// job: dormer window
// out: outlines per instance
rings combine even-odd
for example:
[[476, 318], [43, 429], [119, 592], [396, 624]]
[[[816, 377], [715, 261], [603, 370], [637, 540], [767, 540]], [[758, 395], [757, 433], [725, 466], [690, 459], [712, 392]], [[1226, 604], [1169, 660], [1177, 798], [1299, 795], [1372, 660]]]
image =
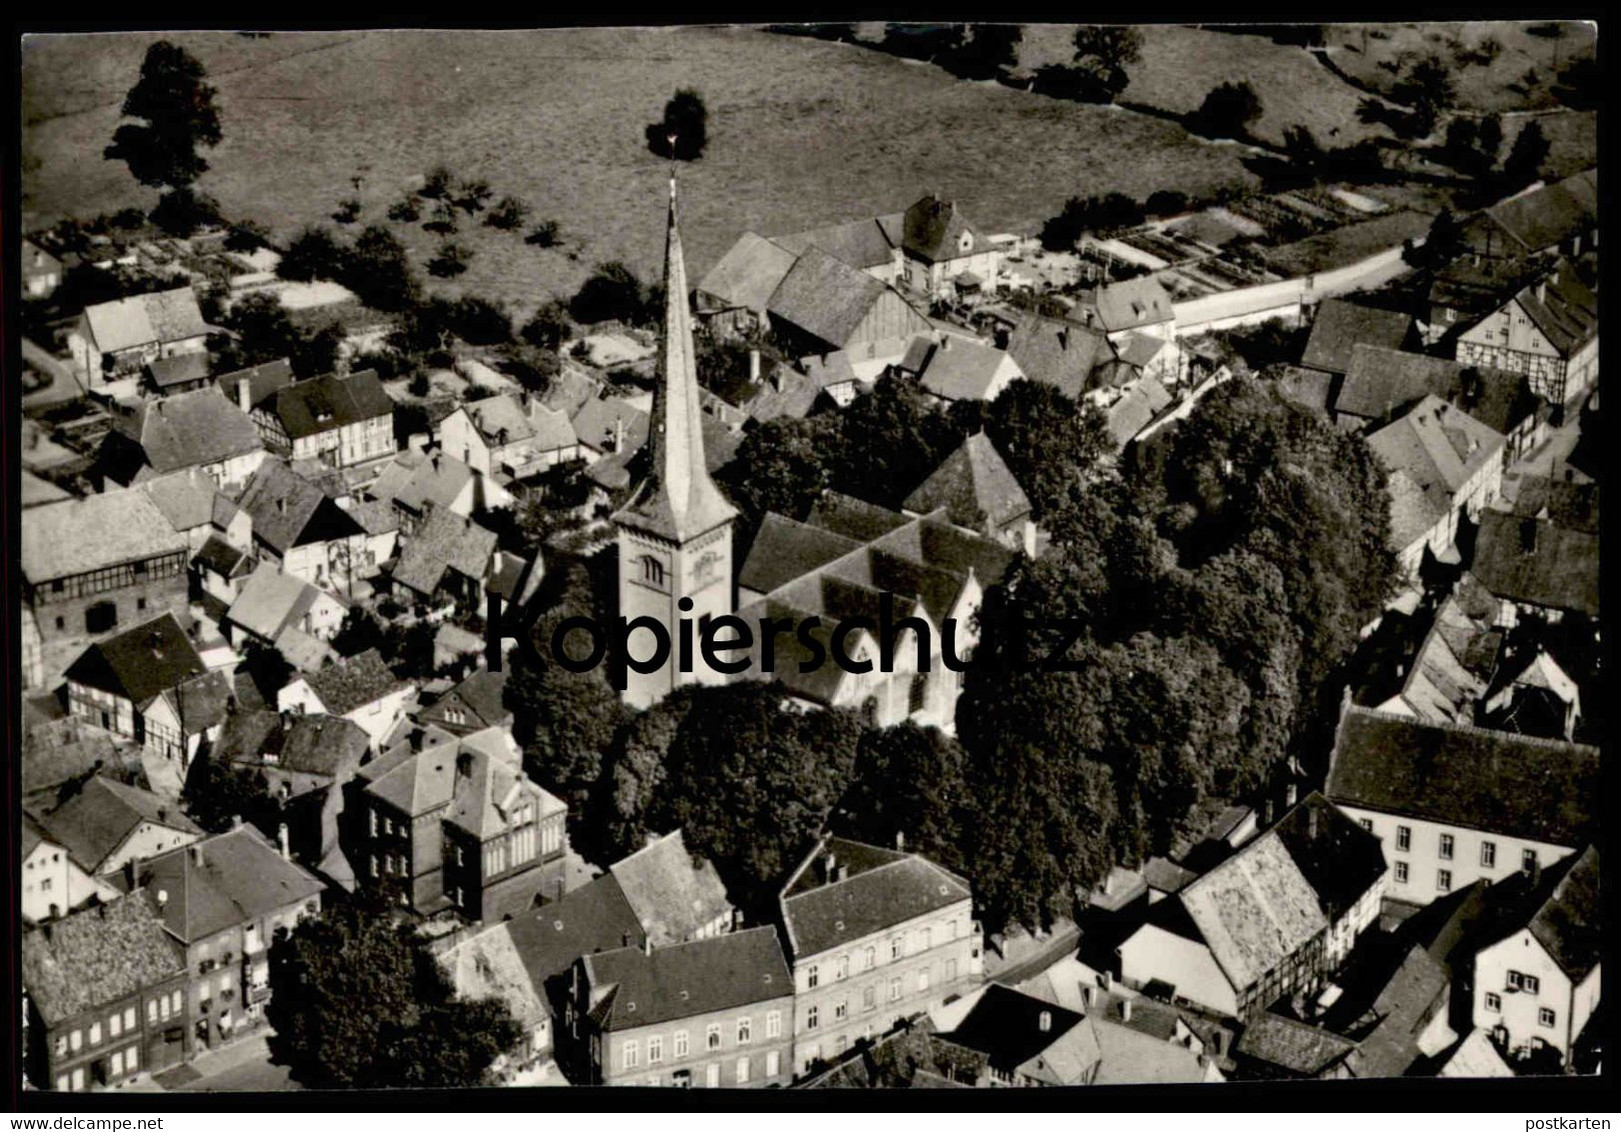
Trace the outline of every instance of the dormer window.
[[965, 231], [961, 236], [959, 245], [962, 252], [966, 253], [972, 250], [973, 242], [973, 238], [971, 233]]

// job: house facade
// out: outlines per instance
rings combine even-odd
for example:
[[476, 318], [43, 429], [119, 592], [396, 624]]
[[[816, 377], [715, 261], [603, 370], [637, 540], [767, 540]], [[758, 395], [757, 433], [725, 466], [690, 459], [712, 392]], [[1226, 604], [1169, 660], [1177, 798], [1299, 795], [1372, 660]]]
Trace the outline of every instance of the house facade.
[[793, 980], [793, 1073], [807, 1074], [820, 1062], [836, 1058], [857, 1041], [882, 1035], [892, 1026], [978, 984], [983, 971], [982, 942], [967, 882], [920, 856], [836, 838], [826, 838], [790, 877], [779, 900], [784, 934]]
[[300, 674], [278, 692], [276, 710], [306, 713], [324, 713], [349, 719], [365, 730], [374, 749], [395, 728], [418, 689], [414, 683], [397, 679], [384, 664], [378, 651], [373, 649], [315, 671]]
[[584, 1084], [732, 1088], [784, 1085], [791, 1079], [793, 987], [774, 928], [762, 927], [662, 948], [625, 947], [580, 957], [574, 965], [566, 1015], [567, 1037], [583, 1051]]
[[393, 403], [382, 387], [375, 371], [365, 370], [342, 378], [332, 374], [280, 387], [252, 409], [252, 418], [268, 450], [291, 460], [313, 459], [336, 468], [350, 467], [390, 455], [396, 450], [393, 422]]
[[520, 480], [580, 456], [579, 441], [567, 414], [552, 409], [524, 394], [521, 399], [501, 396], [461, 405], [440, 424], [440, 442], [443, 450], [486, 476]]
[[[89, 647], [65, 670], [70, 714], [149, 748], [169, 759], [181, 758], [173, 708], [154, 710], [160, 698], [205, 675], [205, 666], [193, 643], [171, 613], [167, 613]], [[156, 726], [148, 728], [148, 715]], [[210, 718], [210, 727], [221, 721]]]
[[1550, 276], [1519, 291], [1514, 297], [1458, 337], [1455, 356], [1460, 363], [1490, 366], [1526, 375], [1536, 393], [1555, 405], [1570, 406], [1592, 390], [1598, 374], [1598, 316], [1596, 295], [1579, 280], [1569, 263], [1561, 263]]
[[68, 849], [56, 841], [26, 812], [23, 819], [20, 879], [20, 910], [25, 922], [31, 924], [54, 919], [74, 911], [95, 897], [105, 901], [113, 895], [113, 889], [75, 861]]
[[112, 381], [138, 374], [151, 361], [184, 353], [204, 353], [210, 328], [203, 318], [194, 291], [188, 286], [167, 291], [129, 297], [87, 307], [68, 335], [68, 346], [79, 376], [90, 390], [100, 389]]

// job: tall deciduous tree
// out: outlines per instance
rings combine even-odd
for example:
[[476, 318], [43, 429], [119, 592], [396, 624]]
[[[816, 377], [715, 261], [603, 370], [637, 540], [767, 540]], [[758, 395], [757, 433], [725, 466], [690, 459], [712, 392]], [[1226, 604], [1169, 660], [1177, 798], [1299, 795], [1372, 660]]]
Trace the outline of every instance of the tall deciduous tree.
[[673, 157], [677, 160], [690, 161], [700, 158], [707, 144], [707, 108], [700, 93], [692, 88], [678, 91], [667, 103], [661, 121], [649, 124], [645, 132], [649, 150], [662, 157]]
[[302, 1084], [316, 1088], [456, 1088], [494, 1084], [490, 1074], [494, 1060], [517, 1045], [522, 1033], [504, 1003], [497, 999], [462, 1001], [413, 925], [364, 899], [333, 905], [274, 943], [270, 953], [271, 998], [265, 1013], [274, 1030], [270, 1050]]
[[207, 83], [204, 65], [183, 48], [161, 40], [148, 48], [137, 83], [128, 93], [122, 107], [122, 116], [138, 120], [120, 125], [104, 154], [106, 158], [125, 161], [140, 184], [173, 190], [188, 188], [209, 166], [197, 149], [217, 146], [222, 138], [220, 120], [214, 101], [217, 91]]

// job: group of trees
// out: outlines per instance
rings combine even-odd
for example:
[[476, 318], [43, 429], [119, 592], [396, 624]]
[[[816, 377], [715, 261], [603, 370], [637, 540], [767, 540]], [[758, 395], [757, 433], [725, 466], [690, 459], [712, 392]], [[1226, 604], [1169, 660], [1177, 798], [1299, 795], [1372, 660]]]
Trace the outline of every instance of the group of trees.
[[344, 334], [335, 322], [317, 329], [299, 327], [274, 295], [261, 293], [245, 296], [218, 319], [228, 333], [211, 335], [208, 342], [215, 372], [225, 373], [286, 357], [298, 377], [309, 377], [332, 372], [336, 367]]
[[1069, 198], [1060, 213], [1044, 222], [1039, 237], [1044, 248], [1051, 251], [1072, 250], [1082, 234], [1109, 235], [1143, 224], [1146, 214], [1144, 206], [1122, 192], [1111, 192], [1101, 196]]
[[1207, 137], [1242, 139], [1247, 138], [1249, 126], [1261, 116], [1262, 108], [1259, 98], [1251, 85], [1246, 81], [1223, 82], [1209, 92], [1198, 109], [1188, 116], [1187, 125], [1190, 130]]
[[183, 48], [161, 40], [147, 50], [137, 83], [129, 90], [120, 113], [133, 121], [119, 125], [103, 155], [108, 159], [124, 161], [137, 182], [161, 190], [160, 198], [150, 215], [153, 222], [171, 234], [186, 235], [219, 218], [218, 202], [194, 189], [197, 178], [210, 167], [198, 149], [216, 147], [223, 138], [215, 97], [218, 91], [206, 82], [206, 71], [200, 62]]
[[1036, 70], [1032, 89], [1056, 97], [1096, 103], [1112, 103], [1131, 81], [1127, 69], [1140, 61], [1143, 41], [1142, 33], [1133, 26], [1081, 26], [1074, 34], [1074, 55], [1070, 65], [1050, 64]]

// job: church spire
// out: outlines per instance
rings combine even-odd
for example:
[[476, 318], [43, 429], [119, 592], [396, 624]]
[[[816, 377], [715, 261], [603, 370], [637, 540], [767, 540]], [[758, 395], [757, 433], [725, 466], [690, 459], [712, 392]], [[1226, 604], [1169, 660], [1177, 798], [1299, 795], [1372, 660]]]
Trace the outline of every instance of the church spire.
[[616, 521], [681, 543], [734, 518], [737, 513], [710, 478], [705, 460], [688, 288], [677, 218], [676, 180], [672, 171], [667, 227], [663, 337], [658, 389], [656, 393], [650, 440], [652, 464], [648, 475], [629, 504], [615, 516]]

